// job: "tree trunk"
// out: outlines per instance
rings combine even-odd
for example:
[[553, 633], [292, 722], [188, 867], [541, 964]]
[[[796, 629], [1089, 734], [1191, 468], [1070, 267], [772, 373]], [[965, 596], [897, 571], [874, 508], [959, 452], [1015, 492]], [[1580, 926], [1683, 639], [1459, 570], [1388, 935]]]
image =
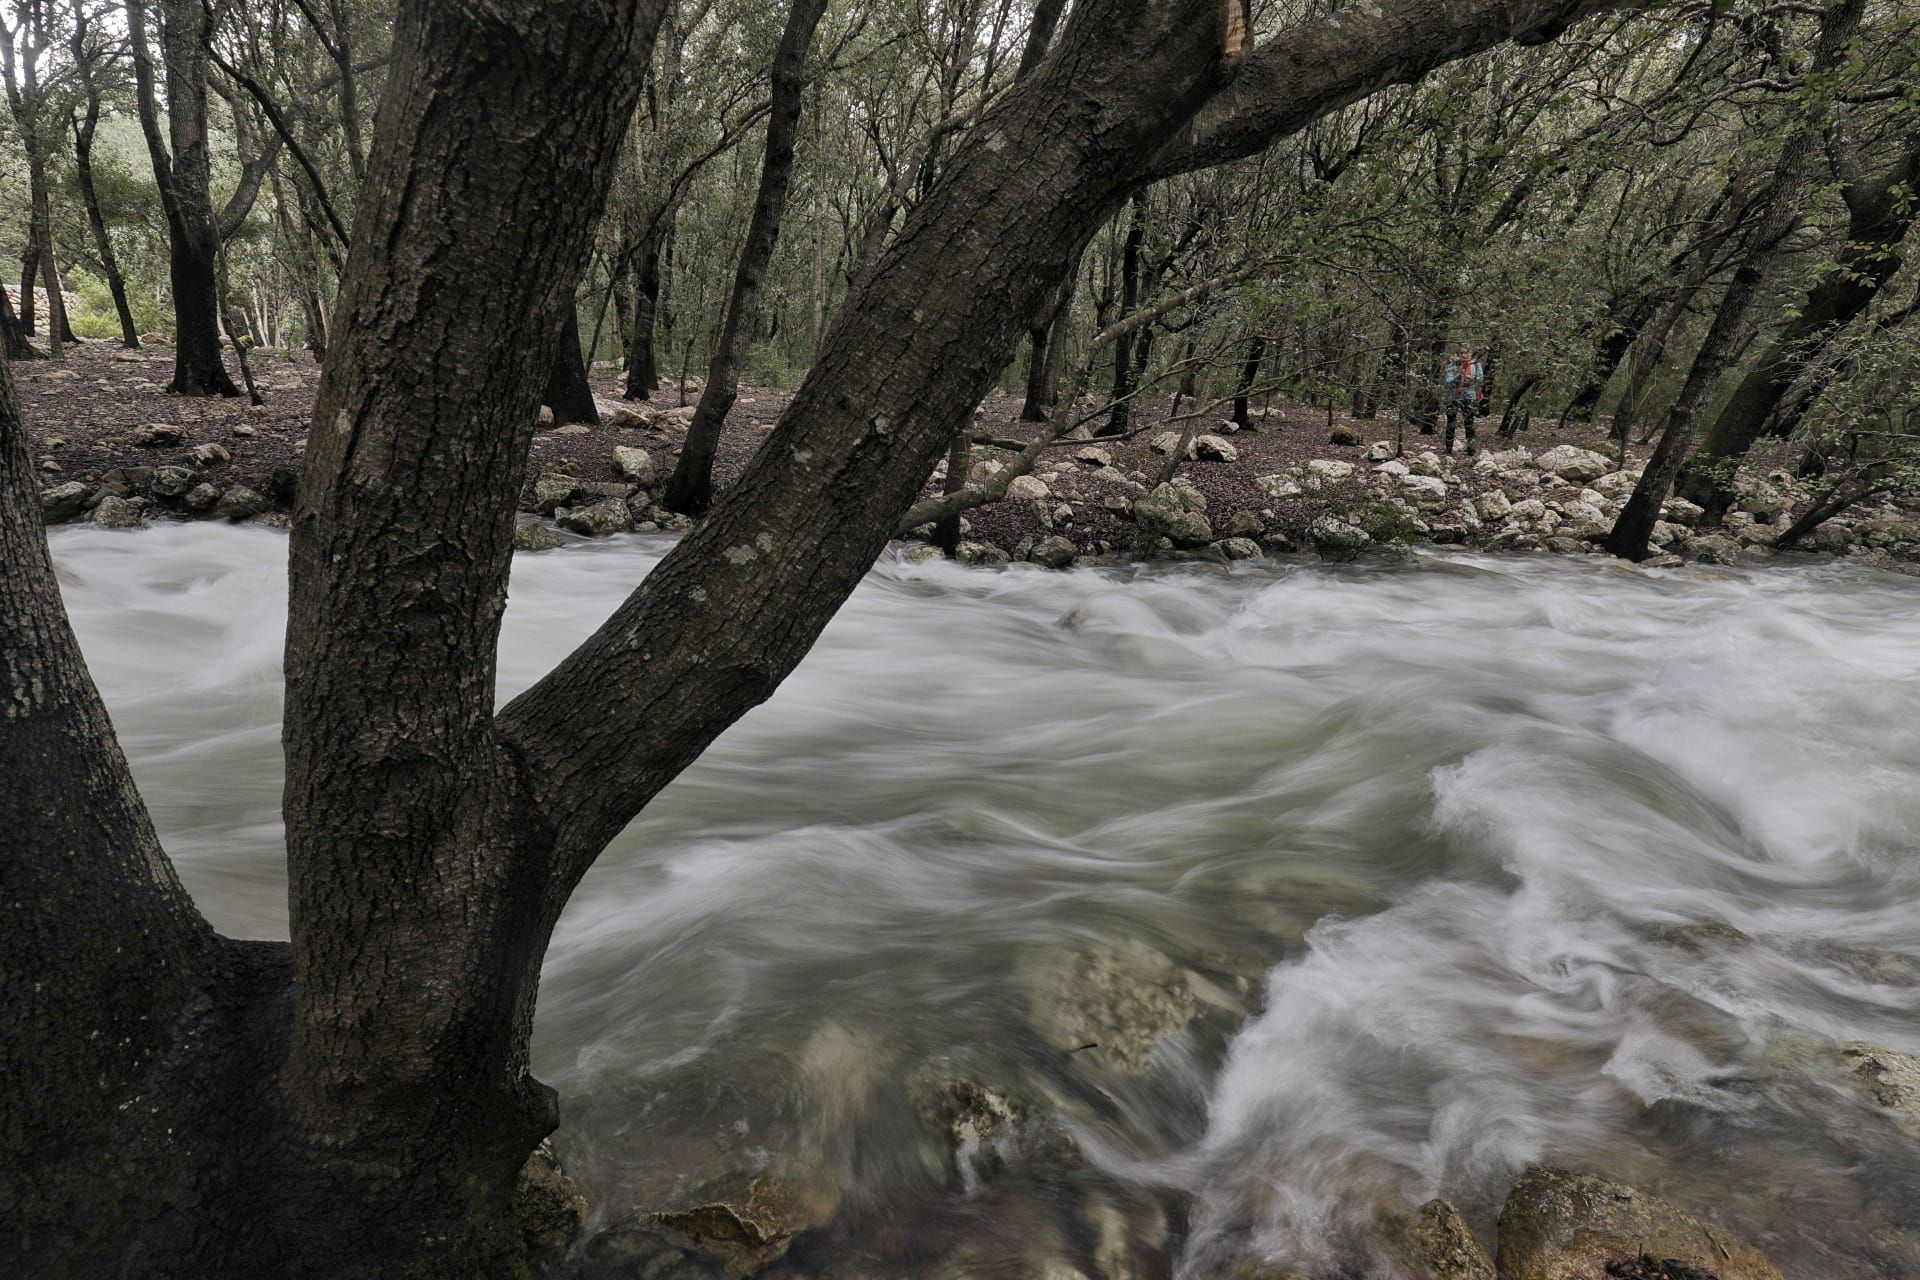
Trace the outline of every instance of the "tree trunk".
[[[1081, 0], [1053, 57], [988, 111], [844, 311], [776, 431], [730, 494], [554, 672], [496, 713], [496, 646], [538, 389], [578, 278], [664, 0], [572, 5], [563, 24], [533, 0], [497, 0], [481, 9], [404, 0], [293, 519], [284, 731], [291, 949], [212, 940], [171, 882], [60, 618], [19, 430], [0, 417], [0, 641], [0, 746], [12, 767], [0, 814], [27, 853], [0, 862], [8, 1030], [0, 1045], [9, 1079], [51, 1083], [12, 1094], [0, 1118], [0, 1194], [26, 1275], [514, 1277], [525, 1272], [509, 1209], [515, 1172], [554, 1120], [553, 1095], [528, 1075], [527, 1046], [539, 965], [561, 907], [604, 846], [723, 730], [774, 692], [857, 584], [1094, 226], [1112, 214], [1240, 61], [1245, 9], [1229, 3]], [[1410, 2], [1303, 24], [1275, 40], [1280, 65], [1309, 65], [1343, 48], [1349, 77], [1373, 85], [1510, 37], [1516, 24], [1503, 8], [1470, 21]], [[1346, 84], [1278, 80], [1266, 139], [1345, 101]]]
[[22, 325], [14, 310], [12, 302], [4, 286], [0, 285], [0, 343], [10, 361], [41, 358], [41, 353], [32, 346]]
[[115, 308], [122, 332], [122, 344], [129, 349], [139, 349], [137, 327], [131, 312], [125, 284], [102, 213], [94, 185], [91, 159], [93, 134], [98, 120], [100, 105], [97, 90], [89, 93], [88, 114], [76, 124], [75, 137], [76, 177], [85, 207], [94, 244]]
[[[1113, 374], [1108, 418], [1098, 436], [1124, 435], [1130, 429], [1132, 409], [1131, 398], [1134, 386], [1134, 346], [1137, 336], [1130, 330], [1114, 342]], [[1142, 255], [1146, 229], [1146, 206], [1143, 192], [1135, 192], [1131, 202], [1131, 214], [1122, 252], [1120, 305], [1119, 314], [1124, 317], [1131, 314], [1138, 308], [1141, 289]]]
[[1257, 382], [1268, 344], [1268, 336], [1263, 332], [1254, 335], [1250, 340], [1235, 388], [1232, 419], [1242, 430], [1251, 426], [1250, 396]]
[[671, 214], [646, 237], [638, 256], [639, 267], [634, 299], [632, 336], [628, 349], [624, 398], [646, 400], [660, 387], [659, 368], [656, 353], [656, 321], [662, 285], [662, 260], [667, 239], [671, 236]]
[[1615, 299], [1608, 309], [1602, 334], [1582, 381], [1570, 398], [1561, 415], [1562, 422], [1590, 422], [1609, 381], [1641, 331], [1652, 317], [1659, 300], [1657, 294], [1647, 294], [1631, 301]]
[[1866, 310], [1903, 264], [1898, 248], [1915, 220], [1910, 188], [1920, 176], [1920, 146], [1915, 146], [1883, 177], [1870, 185], [1857, 183], [1844, 191], [1850, 219], [1833, 267], [1816, 282], [1782, 332], [1726, 399], [1678, 483], [1681, 495], [1705, 508], [1704, 522], [1717, 525], [1733, 502], [1733, 471], [1758, 438], [1790, 388], [1801, 378], [1826, 341]]
[[175, 371], [167, 390], [186, 395], [239, 395], [221, 360], [217, 259], [219, 244], [209, 186], [210, 161], [207, 124], [207, 12], [199, 0], [165, 0], [160, 4], [162, 60], [166, 71], [168, 139], [161, 137], [156, 84], [145, 24], [145, 0], [126, 0], [136, 87], [136, 102], [168, 228], [170, 281], [175, 317]]
[[542, 400], [553, 412], [556, 425], [571, 423], [599, 424], [599, 417], [582, 351], [577, 308], [570, 298], [560, 318], [560, 336], [548, 374]]
[[[1800, 219], [1796, 197], [1811, 146], [1812, 126], [1796, 120], [1779, 153], [1745, 255], [1733, 275], [1680, 394], [1670, 411], [1654, 452], [1603, 546], [1613, 555], [1637, 561], [1647, 558], [1650, 536], [1697, 429], [1698, 416], [1715, 384], [1736, 355], [1750, 310], [1762, 284], [1766, 266]], [[1858, 20], [1863, 0], [1846, 0], [1823, 15], [1814, 68], [1816, 74], [1832, 66]]]
[[827, 0], [793, 0], [775, 58], [765, 148], [759, 186], [715, 352], [678, 461], [661, 497], [664, 507], [683, 514], [702, 514], [712, 502], [712, 468], [725, 420], [737, 396], [739, 372], [749, 348], [764, 278], [772, 259], [788, 197], [805, 77], [806, 55]]

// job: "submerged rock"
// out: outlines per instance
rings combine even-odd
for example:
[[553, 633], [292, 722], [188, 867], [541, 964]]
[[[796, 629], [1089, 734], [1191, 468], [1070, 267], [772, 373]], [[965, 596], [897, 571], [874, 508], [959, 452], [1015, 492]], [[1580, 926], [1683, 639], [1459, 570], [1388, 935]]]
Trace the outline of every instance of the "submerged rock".
[[234, 485], [220, 498], [209, 513], [212, 518], [240, 521], [261, 514], [270, 509], [271, 504], [265, 497], [252, 489], [241, 485]]
[[523, 1239], [529, 1252], [536, 1255], [549, 1255], [566, 1249], [584, 1224], [590, 1207], [574, 1182], [560, 1166], [551, 1143], [548, 1139], [542, 1142], [529, 1158], [519, 1176], [516, 1198], [516, 1211]]
[[1756, 1248], [1656, 1197], [1595, 1176], [1536, 1167], [1523, 1175], [1511, 1192], [1498, 1221], [1499, 1274], [1505, 1280], [1611, 1280], [1636, 1274], [1680, 1280], [1782, 1280], [1780, 1274]]
[[1910, 1137], [1920, 1139], [1920, 1059], [1865, 1042], [1851, 1042], [1842, 1049], [1842, 1055], [1853, 1079], [1874, 1102], [1886, 1109], [1893, 1124]]
[[1421, 1206], [1414, 1214], [1392, 1216], [1383, 1224], [1382, 1235], [1389, 1252], [1419, 1280], [1497, 1280], [1493, 1260], [1469, 1228], [1457, 1208], [1448, 1201], [1435, 1199]]
[[1157, 1045], [1181, 1033], [1202, 1010], [1202, 1002], [1187, 971], [1163, 953], [1143, 943], [1131, 942], [1119, 945], [1097, 944], [1042, 963], [1030, 972], [1029, 1001], [1035, 1027], [1053, 1047], [1065, 1053], [1093, 1055], [1093, 1060], [1131, 1077], [1145, 1074]]
[[1054, 535], [1040, 539], [1029, 551], [1028, 559], [1035, 563], [1051, 568], [1063, 568], [1071, 565], [1078, 555], [1078, 550], [1072, 540], [1060, 535]]
[[621, 498], [608, 498], [590, 506], [566, 510], [557, 519], [564, 528], [589, 536], [601, 537], [627, 531], [633, 526], [627, 503]]
[[565, 545], [565, 540], [558, 532], [538, 522], [528, 521], [516, 525], [513, 540], [515, 551], [535, 552], [556, 549]]

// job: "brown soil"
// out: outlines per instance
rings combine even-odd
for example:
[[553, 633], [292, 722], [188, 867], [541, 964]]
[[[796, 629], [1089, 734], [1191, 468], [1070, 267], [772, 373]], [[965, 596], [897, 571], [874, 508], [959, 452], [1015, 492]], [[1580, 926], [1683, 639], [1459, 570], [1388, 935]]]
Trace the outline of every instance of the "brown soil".
[[[160, 345], [133, 352], [106, 342], [88, 342], [69, 349], [67, 360], [16, 363], [16, 382], [45, 486], [76, 480], [98, 484], [117, 468], [193, 465], [188, 455], [196, 444], [219, 443], [231, 460], [203, 468], [207, 480], [224, 489], [239, 483], [274, 498], [283, 519], [308, 426], [319, 369], [307, 353], [257, 351], [252, 360], [265, 405], [252, 406], [244, 399], [200, 399], [166, 394], [173, 352]], [[1317, 458], [1362, 461], [1366, 447], [1329, 444], [1333, 428], [1350, 425], [1368, 442], [1393, 438], [1393, 419], [1361, 421], [1306, 406], [1276, 404], [1249, 429], [1228, 436], [1240, 455], [1235, 462], [1188, 461], [1179, 471], [1209, 497], [1209, 517], [1219, 530], [1239, 511], [1252, 511], [1268, 530], [1287, 526], [1290, 513], [1258, 489], [1255, 478]], [[1122, 489], [1072, 461], [1074, 452], [1090, 443], [1109, 450], [1119, 471], [1150, 485], [1166, 461], [1149, 447], [1168, 411], [1165, 399], [1144, 399], [1134, 411], [1139, 428], [1126, 439], [1063, 442], [1050, 451], [1035, 473], [1056, 492], [1044, 507], [1072, 504], [1073, 518], [1055, 528], [1088, 552], [1130, 544], [1131, 524], [1102, 503]], [[588, 479], [613, 479], [611, 452], [616, 444], [636, 444], [650, 451], [665, 473], [676, 456], [685, 428], [675, 423], [664, 427], [565, 427], [536, 434], [521, 506], [532, 512], [532, 479], [556, 465]], [[716, 461], [715, 486], [724, 489], [739, 475], [790, 399], [786, 391], [748, 386], [742, 390]], [[967, 513], [968, 537], [1012, 551], [1024, 540], [1048, 533], [1034, 503], [1009, 501]], [[1018, 422], [1019, 397], [995, 391], [976, 414], [976, 433], [1006, 440], [1030, 440], [1033, 425]], [[1600, 426], [1539, 421], [1518, 440], [1537, 452], [1564, 442], [1593, 447], [1605, 434]], [[136, 427], [168, 423], [186, 431], [185, 444], [140, 448], [131, 442]], [[621, 380], [616, 370], [594, 369], [593, 388], [604, 402], [618, 402]], [[674, 407], [682, 401], [671, 384], [637, 407], [649, 410]], [[1439, 448], [1439, 438], [1407, 430], [1407, 453]], [[1503, 447], [1491, 437], [1497, 418], [1481, 422], [1481, 447]], [[159, 503], [152, 514], [185, 517], [178, 504]], [[975, 456], [1012, 456], [983, 446]]]

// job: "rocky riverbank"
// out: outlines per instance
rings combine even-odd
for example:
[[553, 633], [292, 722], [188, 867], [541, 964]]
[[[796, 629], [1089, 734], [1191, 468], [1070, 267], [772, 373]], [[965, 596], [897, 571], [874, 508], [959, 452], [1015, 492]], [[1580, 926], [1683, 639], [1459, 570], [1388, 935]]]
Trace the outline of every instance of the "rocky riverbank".
[[[1436, 437], [1385, 438], [1379, 425], [1297, 407], [1263, 412], [1244, 430], [1226, 420], [1197, 435], [1176, 467], [1177, 433], [1147, 429], [1122, 438], [1064, 440], [995, 502], [967, 512], [957, 556], [967, 563], [1062, 567], [1090, 559], [1156, 556], [1221, 562], [1295, 553], [1336, 560], [1399, 552], [1421, 543], [1568, 554], [1594, 553], [1638, 477], [1642, 450], [1592, 449], [1591, 428], [1542, 423], [1521, 440], [1472, 455], [1436, 453]], [[83, 521], [123, 529], [164, 517], [283, 522], [291, 504], [318, 371], [303, 354], [257, 356], [266, 404], [173, 398], [162, 391], [171, 355], [163, 348], [128, 353], [97, 343], [83, 345], [64, 364], [26, 363], [16, 371], [44, 479], [43, 508], [49, 524]], [[601, 424], [544, 424], [534, 437], [517, 546], [538, 551], [625, 531], [679, 531], [689, 522], [657, 506], [659, 487], [674, 463], [691, 411], [674, 391], [644, 403], [615, 399], [613, 371], [600, 369]], [[1831, 519], [1793, 552], [1776, 551], [1773, 542], [1815, 493], [1764, 456], [1738, 480], [1742, 499], [1720, 528], [1702, 529], [1698, 507], [1671, 499], [1655, 531], [1653, 563], [1759, 564], [1782, 555], [1862, 555], [1891, 567], [1920, 560], [1920, 522], [1912, 495], [1898, 494]], [[1017, 421], [1017, 402], [996, 393], [978, 412], [970, 484], [991, 485], [1035, 427]], [[784, 393], [748, 388], [734, 413], [715, 471], [721, 488], [737, 476], [785, 406]], [[928, 495], [945, 485], [944, 462], [929, 480]]]

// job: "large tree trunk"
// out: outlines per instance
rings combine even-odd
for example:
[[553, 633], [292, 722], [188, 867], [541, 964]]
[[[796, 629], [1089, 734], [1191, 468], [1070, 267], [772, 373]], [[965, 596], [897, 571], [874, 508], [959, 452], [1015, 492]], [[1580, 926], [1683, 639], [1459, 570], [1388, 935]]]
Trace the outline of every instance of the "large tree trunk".
[[1884, 175], [1872, 183], [1852, 183], [1844, 190], [1850, 217], [1833, 266], [1814, 285], [1778, 337], [1727, 397], [1679, 481], [1679, 493], [1705, 508], [1705, 523], [1717, 524], [1734, 501], [1733, 473], [1792, 387], [1801, 378], [1826, 341], [1864, 312], [1903, 265], [1898, 249], [1915, 220], [1911, 188], [1920, 175], [1920, 144], [1916, 144]]
[[662, 281], [662, 261], [671, 230], [670, 214], [645, 238], [639, 253], [631, 335], [628, 349], [624, 398], [646, 400], [659, 388], [659, 368], [655, 347], [656, 325]]
[[168, 228], [170, 280], [175, 318], [175, 371], [167, 390], [186, 395], [239, 395], [221, 360], [217, 265], [219, 241], [209, 187], [210, 165], [207, 122], [206, 8], [197, 0], [165, 0], [160, 5], [162, 58], [167, 78], [167, 138], [161, 136], [157, 90], [147, 36], [145, 0], [126, 0], [136, 85], [136, 102]]
[[31, 345], [24, 326], [15, 312], [11, 299], [3, 285], [0, 285], [0, 343], [10, 361], [40, 358], [42, 354]]
[[[1717, 381], [1736, 356], [1767, 265], [1801, 218], [1796, 199], [1812, 141], [1812, 125], [1797, 120], [1780, 149], [1745, 256], [1735, 271], [1677, 400], [1672, 405], [1654, 452], [1604, 544], [1606, 551], [1637, 562], [1647, 557], [1652, 530], [1695, 436], [1699, 415]], [[1816, 73], [1830, 69], [1857, 23], [1864, 0], [1846, 0], [1823, 14], [1814, 68]]]
[[[0, 863], [9, 1020], [0, 1048], [9, 1079], [54, 1083], [12, 1093], [0, 1118], [0, 1189], [25, 1275], [508, 1277], [524, 1270], [508, 1208], [516, 1170], [554, 1118], [552, 1094], [528, 1075], [527, 1050], [539, 964], [561, 907], [598, 854], [654, 795], [791, 671], [853, 589], [1092, 228], [1114, 211], [1240, 58], [1245, 9], [1213, 0], [1083, 0], [1048, 62], [987, 112], [840, 316], [800, 391], [739, 484], [578, 650], [509, 707], [494, 712], [498, 628], [537, 399], [664, 1], [592, 0], [555, 23], [548, 5], [497, 0], [480, 10], [405, 0], [292, 525], [284, 735], [292, 973], [284, 949], [211, 940], [171, 883], [58, 615], [16, 424], [0, 489], [0, 698], [0, 759], [52, 767], [11, 768], [0, 814], [30, 855]], [[1272, 83], [1270, 138], [1343, 101], [1351, 81], [1376, 84], [1511, 36], [1517, 18], [1491, 2], [1471, 21], [1413, 1], [1302, 26], [1276, 42], [1280, 65], [1340, 56], [1345, 78]]]
[[734, 283], [706, 380], [675, 468], [662, 494], [662, 505], [680, 514], [702, 514], [712, 502], [712, 468], [725, 420], [737, 396], [739, 373], [750, 344], [765, 274], [770, 264], [787, 203], [805, 79], [805, 62], [815, 29], [825, 10], [825, 0], [793, 0], [775, 57], [764, 155], [758, 191], [738, 261]]
[[599, 424], [599, 416], [583, 354], [576, 306], [570, 297], [560, 320], [560, 334], [548, 372], [542, 402], [553, 410], [556, 425], [571, 423]]

